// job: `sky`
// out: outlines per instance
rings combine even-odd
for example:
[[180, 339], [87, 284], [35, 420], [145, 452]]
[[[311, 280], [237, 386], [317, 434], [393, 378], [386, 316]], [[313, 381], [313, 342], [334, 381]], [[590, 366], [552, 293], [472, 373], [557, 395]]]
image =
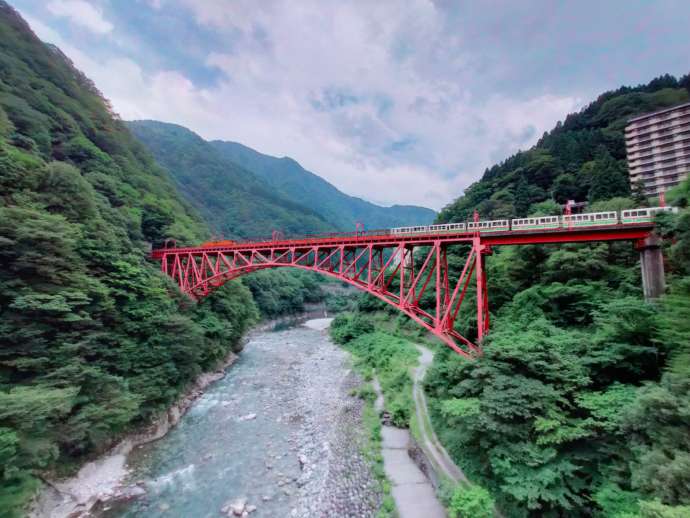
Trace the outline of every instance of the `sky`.
[[55, 44], [97, 85], [123, 120], [152, 119], [181, 124], [207, 139], [237, 141], [269, 155], [292, 157], [345, 192], [383, 205], [417, 204], [438, 210], [459, 196], [488, 167], [531, 145], [567, 114], [580, 109], [605, 90], [642, 83], [667, 72], [678, 76], [690, 72], [690, 2], [686, 0], [581, 0], [569, 2], [552, 0], [397, 0], [10, 0], [42, 40]]

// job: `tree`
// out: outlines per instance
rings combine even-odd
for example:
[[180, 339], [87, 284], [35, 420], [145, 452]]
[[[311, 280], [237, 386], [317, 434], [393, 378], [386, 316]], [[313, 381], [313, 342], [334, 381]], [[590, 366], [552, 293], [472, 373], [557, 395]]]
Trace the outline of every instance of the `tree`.
[[590, 202], [607, 199], [619, 196], [628, 196], [630, 192], [627, 176], [620, 165], [610, 154], [605, 148], [600, 147], [597, 153], [597, 157], [594, 161], [592, 178], [588, 196]]
[[645, 185], [643, 180], [637, 180], [633, 186], [631, 194], [633, 199], [635, 203], [635, 207], [648, 207], [649, 205], [647, 196], [645, 192]]

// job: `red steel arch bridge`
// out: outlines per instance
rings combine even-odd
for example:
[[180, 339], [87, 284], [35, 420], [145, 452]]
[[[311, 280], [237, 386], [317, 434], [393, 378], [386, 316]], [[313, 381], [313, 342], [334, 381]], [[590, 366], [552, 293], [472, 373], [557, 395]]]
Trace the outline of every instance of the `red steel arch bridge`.
[[[288, 267], [314, 271], [340, 280], [356, 287], [395, 307], [432, 333], [459, 354], [469, 357], [479, 355], [481, 341], [489, 331], [490, 321], [485, 257], [497, 246], [559, 243], [633, 241], [641, 252], [643, 285], [646, 297], [656, 297], [664, 290], [663, 263], [658, 239], [653, 234], [654, 225], [650, 223], [565, 229], [512, 231], [484, 233], [468, 232], [413, 234], [392, 234], [389, 230], [319, 235], [285, 240], [275, 233], [273, 239], [241, 242], [210, 243], [195, 247], [169, 247], [153, 250], [150, 257], [161, 262], [162, 271], [175, 280], [181, 291], [198, 300], [232, 279], [262, 269]], [[477, 311], [477, 340], [472, 341], [455, 330], [454, 324], [461, 311]], [[466, 254], [464, 265], [459, 275], [452, 275], [448, 267], [447, 255], [448, 247], [462, 247]], [[476, 307], [463, 306], [471, 282], [476, 286]], [[420, 300], [425, 296], [436, 301], [432, 310], [420, 308]]]

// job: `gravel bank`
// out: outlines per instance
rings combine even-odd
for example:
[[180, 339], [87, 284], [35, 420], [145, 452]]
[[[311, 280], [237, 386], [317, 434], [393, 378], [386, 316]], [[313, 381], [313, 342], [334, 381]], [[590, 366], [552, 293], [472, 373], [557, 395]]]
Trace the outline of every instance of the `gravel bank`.
[[[302, 376], [299, 405], [305, 417], [304, 425], [300, 435], [299, 453], [305, 459], [310, 459], [302, 479], [306, 482], [300, 489], [300, 503], [293, 511], [292, 516], [308, 518], [313, 517], [374, 517], [380, 505], [382, 496], [378, 490], [378, 484], [372, 474], [370, 465], [360, 452], [368, 437], [362, 426], [363, 401], [349, 394], [361, 384], [361, 380], [349, 367], [349, 355], [329, 342], [313, 361], [304, 366], [307, 375]], [[332, 319], [318, 319], [306, 322], [304, 326], [325, 332]]]

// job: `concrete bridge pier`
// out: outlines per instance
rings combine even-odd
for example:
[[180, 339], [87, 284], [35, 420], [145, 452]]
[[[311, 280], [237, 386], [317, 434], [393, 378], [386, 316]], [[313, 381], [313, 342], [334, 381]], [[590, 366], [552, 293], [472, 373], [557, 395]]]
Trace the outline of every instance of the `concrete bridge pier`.
[[661, 238], [656, 235], [652, 234], [638, 242], [636, 247], [640, 253], [642, 281], [645, 300], [652, 300], [661, 297], [665, 291], [665, 276], [663, 258], [661, 246]]

